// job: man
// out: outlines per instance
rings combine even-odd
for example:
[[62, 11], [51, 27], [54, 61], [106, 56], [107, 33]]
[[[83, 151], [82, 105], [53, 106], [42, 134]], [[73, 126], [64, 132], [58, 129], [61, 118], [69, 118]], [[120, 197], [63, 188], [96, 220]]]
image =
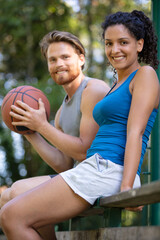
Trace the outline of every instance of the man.
[[[47, 34], [40, 43], [42, 54], [46, 57], [49, 72], [54, 82], [63, 87], [66, 93], [66, 96], [55, 117], [55, 126], [53, 126], [47, 121], [43, 102], [39, 99], [39, 110], [34, 110], [27, 105], [21, 102], [18, 103], [21, 108], [17, 108], [10, 114], [20, 121], [13, 124], [27, 127], [37, 132], [25, 136], [35, 149], [44, 161], [58, 173], [69, 169], [79, 162], [83, 161], [85, 158], [87, 149], [89, 148], [98, 130], [98, 124], [93, 120], [92, 112], [95, 104], [103, 98], [109, 90], [108, 85], [103, 81], [96, 79], [85, 77], [82, 71], [85, 61], [85, 49], [77, 37], [67, 32], [54, 31]], [[1, 198], [1, 207], [7, 202], [13, 198], [26, 191], [37, 186], [50, 179], [51, 176], [41, 176], [17, 181], [13, 185], [2, 193]]]

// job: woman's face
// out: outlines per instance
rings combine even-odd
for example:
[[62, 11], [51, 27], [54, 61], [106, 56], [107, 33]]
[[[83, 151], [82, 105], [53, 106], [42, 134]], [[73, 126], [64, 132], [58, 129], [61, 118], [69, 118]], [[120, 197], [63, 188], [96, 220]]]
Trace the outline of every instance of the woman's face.
[[105, 52], [108, 59], [110, 63], [117, 71], [126, 69], [126, 68], [139, 66], [138, 59], [138, 53], [142, 51], [143, 47], [143, 39], [138, 40], [138, 41], [131, 35], [129, 31], [124, 25], [120, 24], [115, 24], [117, 25], [110, 26], [106, 29], [105, 34]]

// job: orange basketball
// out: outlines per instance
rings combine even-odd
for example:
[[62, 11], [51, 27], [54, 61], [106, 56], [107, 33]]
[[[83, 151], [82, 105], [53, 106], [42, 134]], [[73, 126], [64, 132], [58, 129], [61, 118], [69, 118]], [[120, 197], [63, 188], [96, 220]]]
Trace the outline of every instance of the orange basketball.
[[27, 104], [31, 107], [35, 109], [37, 109], [39, 108], [38, 99], [41, 98], [45, 106], [46, 112], [47, 120], [49, 120], [50, 112], [50, 104], [47, 98], [44, 93], [40, 90], [34, 87], [25, 85], [24, 86], [20, 86], [9, 91], [5, 97], [4, 97], [1, 109], [2, 117], [3, 120], [7, 127], [11, 129], [11, 130], [20, 134], [28, 134], [33, 133], [33, 131], [23, 126], [13, 126], [11, 122], [18, 121], [18, 120], [10, 116], [11, 106], [12, 105], [17, 105], [16, 102], [17, 100], [21, 100], [23, 102]]

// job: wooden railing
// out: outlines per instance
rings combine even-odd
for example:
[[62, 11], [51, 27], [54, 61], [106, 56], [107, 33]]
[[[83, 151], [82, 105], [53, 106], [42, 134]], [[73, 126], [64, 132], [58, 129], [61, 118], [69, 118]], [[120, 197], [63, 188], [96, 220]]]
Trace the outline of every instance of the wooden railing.
[[[103, 198], [98, 201], [95, 206], [86, 211], [82, 213], [79, 217], [80, 218], [91, 216], [107, 215], [114, 215], [114, 219], [112, 218], [112, 222], [114, 227], [107, 227], [106, 223], [100, 228], [92, 230], [78, 231], [72, 230], [72, 223], [69, 230], [70, 231], [65, 231], [57, 232], [57, 240], [65, 240], [63, 239], [71, 240], [80, 240], [78, 239], [84, 240], [124, 240], [160, 240], [160, 226], [143, 226], [125, 227], [121, 227], [120, 220], [121, 222], [120, 216], [121, 210], [127, 207], [132, 207], [144, 205], [148, 205], [160, 202], [160, 181], [155, 181], [148, 184], [143, 185], [139, 188], [134, 189], [116, 194], [112, 196]], [[76, 218], [77, 224], [78, 222], [78, 218]]]
[[[122, 227], [120, 223], [121, 219], [121, 210], [127, 207], [133, 207], [143, 205], [148, 205], [160, 202], [160, 181], [155, 181], [148, 184], [144, 184], [139, 188], [134, 189], [116, 194], [112, 196], [99, 199], [95, 205], [88, 210], [84, 212], [76, 218], [69, 221], [69, 229], [66, 231], [60, 231], [56, 232], [57, 240], [160, 240], [160, 226], [142, 226], [126, 227]], [[76, 221], [79, 225], [79, 219], [83, 219], [86, 217], [93, 217], [91, 216], [98, 217], [103, 215], [106, 220], [101, 227], [93, 230], [83, 230], [79, 231], [79, 230], [72, 229], [72, 220], [74, 225]], [[6, 240], [5, 236], [0, 236], [0, 240]], [[112, 220], [109, 224], [109, 219], [112, 214]]]

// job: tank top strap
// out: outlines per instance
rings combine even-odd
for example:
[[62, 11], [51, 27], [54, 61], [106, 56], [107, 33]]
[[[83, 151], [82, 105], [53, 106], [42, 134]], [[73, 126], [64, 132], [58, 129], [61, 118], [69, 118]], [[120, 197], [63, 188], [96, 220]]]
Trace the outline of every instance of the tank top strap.
[[139, 69], [136, 70], [129, 75], [125, 82], [126, 82], [130, 83], [133, 78], [136, 74], [138, 70]]
[[[135, 75], [138, 70], [139, 69], [136, 70], [130, 74], [126, 80], [118, 87], [115, 91], [122, 87], [124, 86], [122, 85], [128, 86]], [[111, 92], [117, 84], [116, 82], [111, 88], [108, 93], [107, 93], [105, 97], [107, 97]]]
[[79, 87], [79, 88], [84, 89], [87, 85], [88, 81], [92, 80], [91, 79], [90, 77], [85, 76], [82, 82]]

